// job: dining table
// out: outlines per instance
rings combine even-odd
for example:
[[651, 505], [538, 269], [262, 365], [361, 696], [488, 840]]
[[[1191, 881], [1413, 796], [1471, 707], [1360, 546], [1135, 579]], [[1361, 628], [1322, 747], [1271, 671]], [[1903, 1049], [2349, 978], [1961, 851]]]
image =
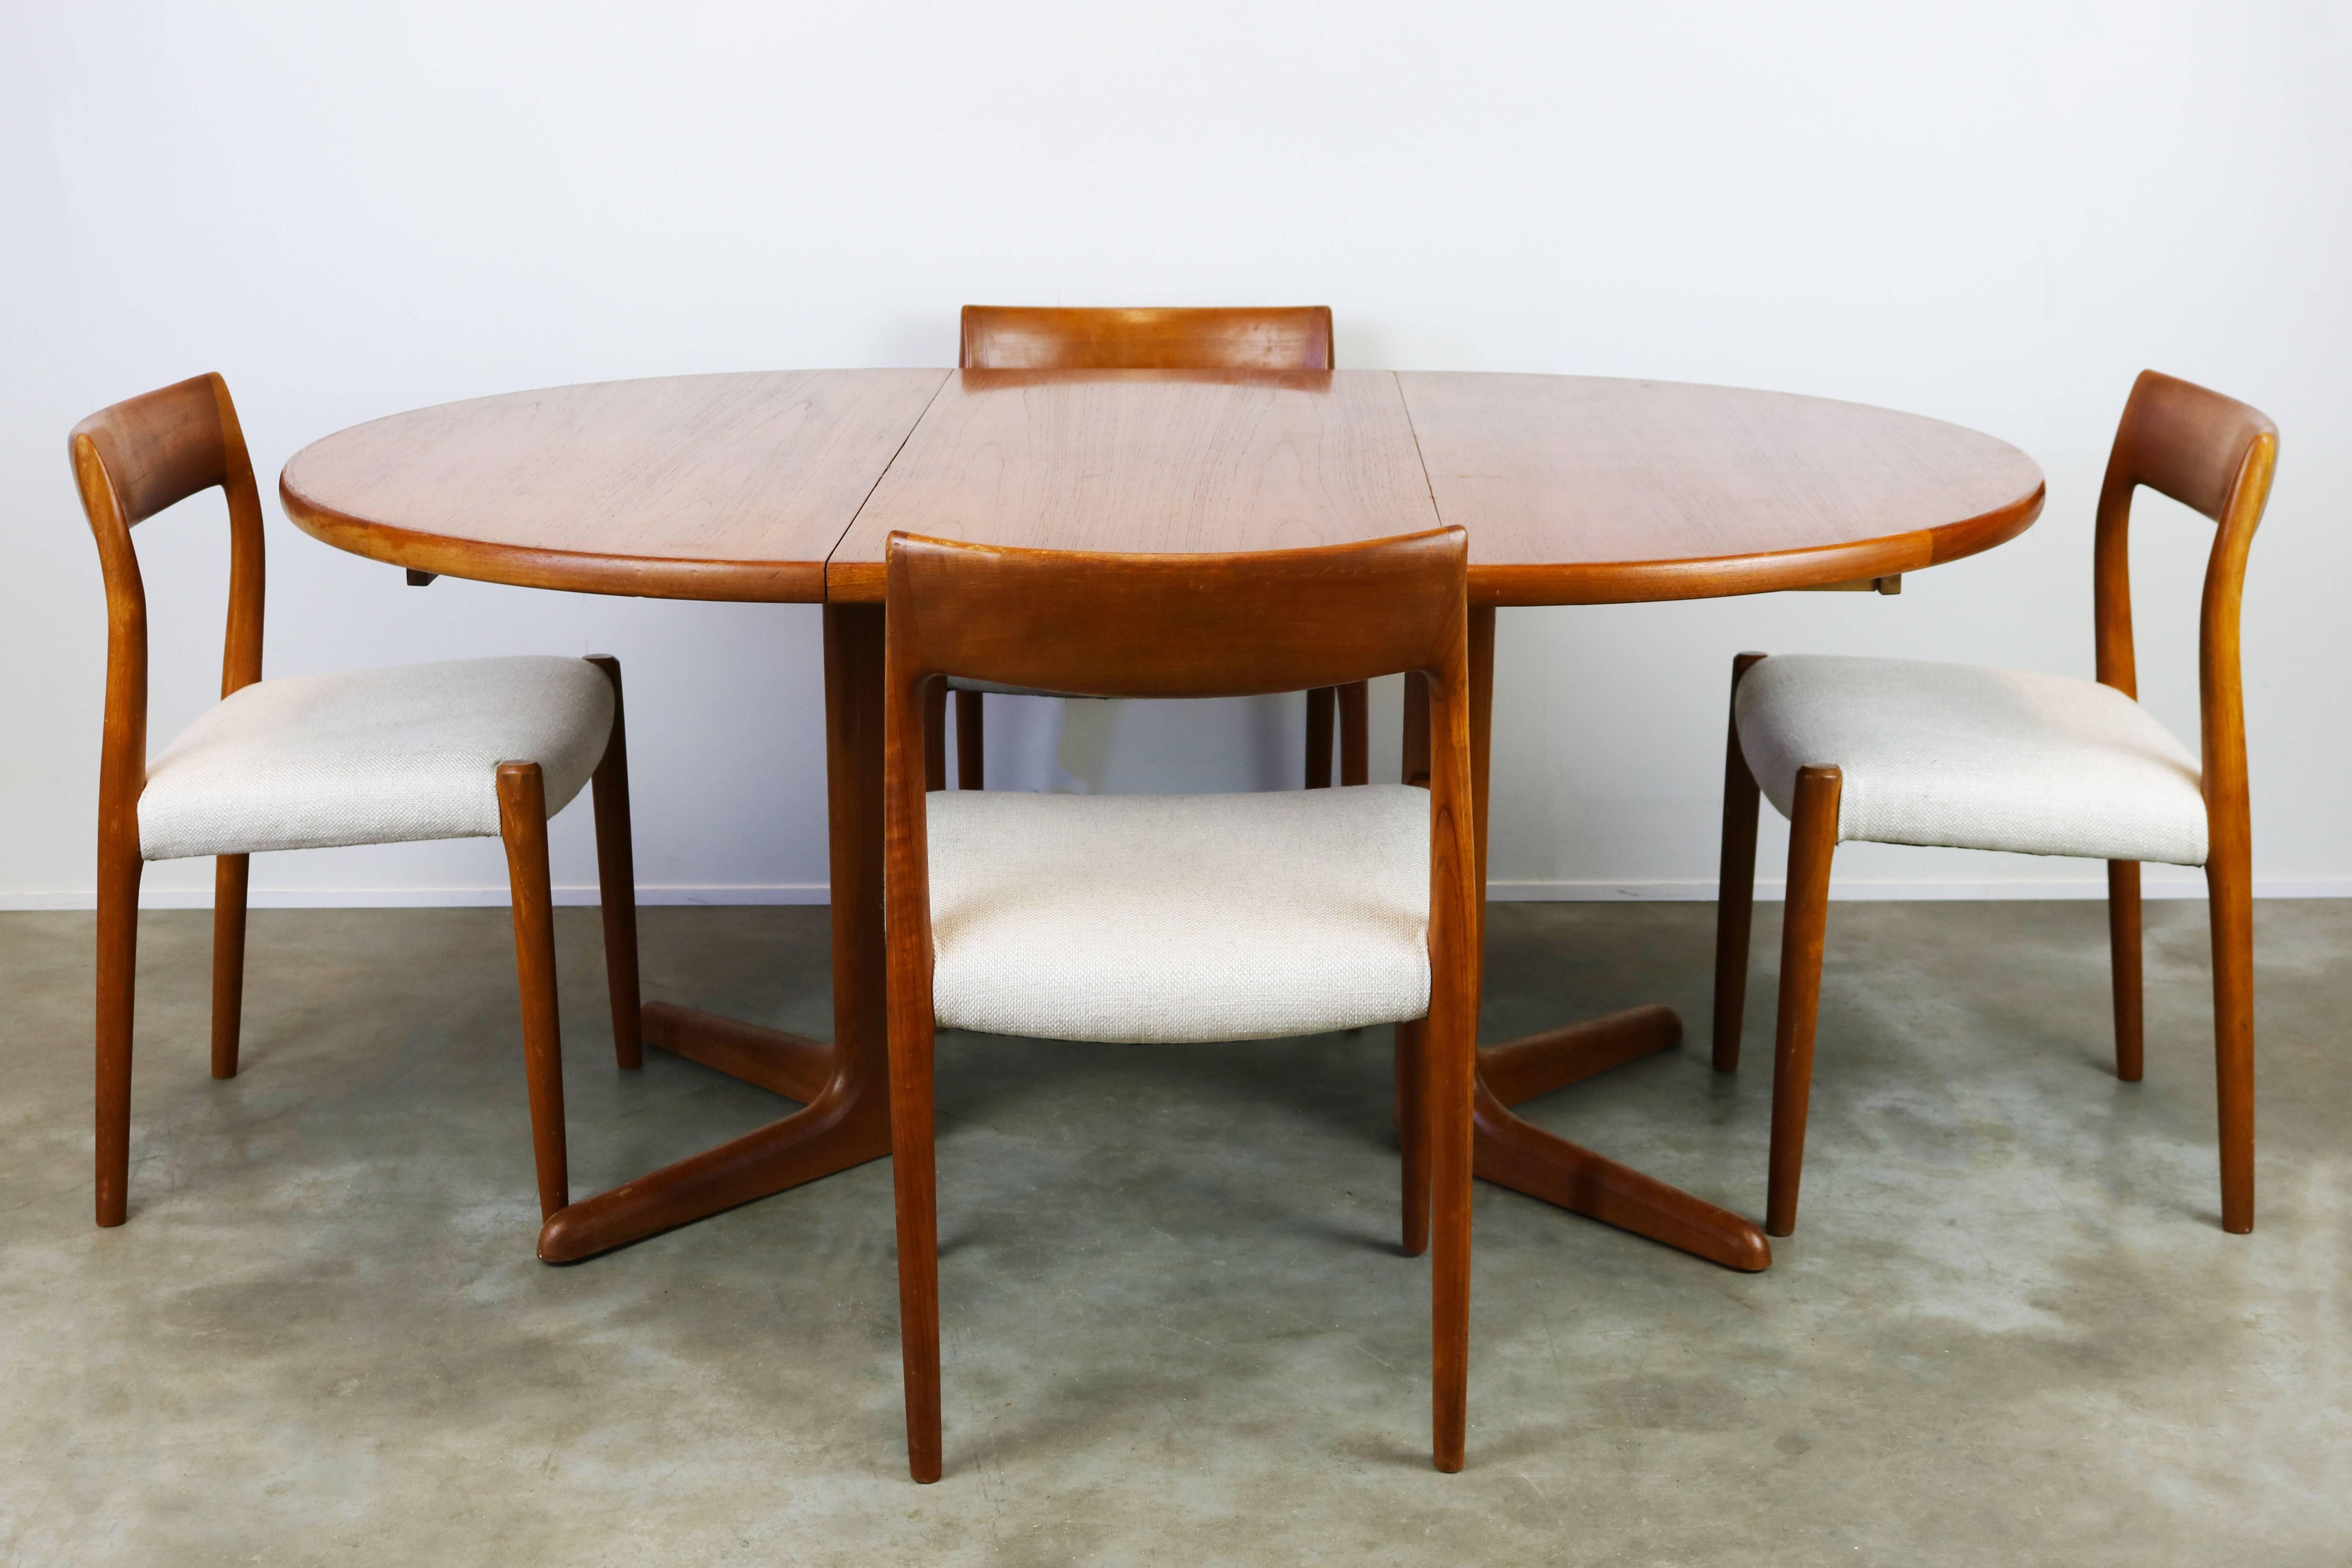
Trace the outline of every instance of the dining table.
[[[704, 374], [610, 382], [505, 394], [396, 414], [324, 437], [287, 462], [278, 487], [287, 515], [316, 539], [428, 581], [438, 574], [541, 589], [693, 600], [822, 605], [835, 1038], [823, 1042], [658, 1000], [642, 1009], [646, 1041], [769, 1089], [799, 1107], [766, 1126], [565, 1206], [544, 1221], [537, 1250], [550, 1263], [580, 1259], [887, 1154], [882, 805], [885, 552], [894, 531], [1003, 546], [1117, 552], [1243, 552], [1366, 541], [1456, 524], [1468, 532], [1476, 877], [1485, 886], [1496, 614], [1508, 607], [1679, 600], [1882, 582], [1993, 548], [2031, 526], [2044, 500], [2042, 470], [2013, 445], [1935, 418], [1829, 398], [1664, 381], [1500, 373], [861, 369]], [[1477, 1176], [1738, 1270], [1768, 1268], [1769, 1243], [1754, 1221], [1535, 1126], [1509, 1108], [1678, 1042], [1683, 1026], [1671, 1007], [1652, 1005], [1481, 1047], [1475, 1116]]]

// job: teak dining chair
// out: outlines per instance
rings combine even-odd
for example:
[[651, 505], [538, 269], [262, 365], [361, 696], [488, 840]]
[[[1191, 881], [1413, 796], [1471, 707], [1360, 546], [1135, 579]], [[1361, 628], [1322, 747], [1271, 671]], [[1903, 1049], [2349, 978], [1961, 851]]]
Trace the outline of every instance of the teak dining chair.
[[[1334, 368], [1332, 316], [1328, 307], [1135, 309], [1033, 308], [966, 305], [961, 313], [959, 367], [973, 369], [1198, 369], [1327, 370]], [[1306, 783], [1309, 789], [1331, 784], [1335, 708], [1339, 721], [1341, 784], [1360, 785], [1369, 778], [1369, 703], [1367, 685], [1357, 681], [1337, 688], [1317, 688], [1307, 692]], [[958, 785], [971, 791], [983, 787], [983, 686], [951, 681], [956, 704]], [[929, 738], [935, 783], [944, 778], [944, 696], [936, 699]]]
[[[1442, 1471], [1460, 1468], [1465, 1445], [1473, 1063], [1477, 998], [1467, 687], [1466, 534], [1451, 529], [1359, 544], [1239, 555], [1118, 555], [1000, 549], [892, 534], [887, 555], [885, 750], [888, 1047], [909, 1471], [918, 1481], [937, 1480], [942, 1464], [932, 1055], [936, 1027], [1136, 1044], [1251, 1039], [1421, 1020], [1419, 1107], [1433, 1191], [1433, 1459]], [[1103, 697], [1166, 698], [1250, 695], [1352, 682], [1399, 671], [1419, 674], [1429, 693], [1430, 786], [1161, 797], [927, 791], [927, 697], [949, 677]]]
[[[70, 434], [69, 456], [102, 565], [110, 628], [98, 823], [96, 1037], [96, 1219], [104, 1227], [126, 1219], [134, 974], [140, 886], [146, 860], [215, 857], [211, 1068], [217, 1079], [237, 1072], [251, 852], [499, 835], [509, 868], [530, 1108], [542, 1219], [567, 1205], [566, 1155], [546, 821], [593, 779], [604, 938], [616, 1056], [624, 1068], [641, 1063], [633, 871], [619, 664], [613, 658], [496, 658], [263, 680], [263, 519], [247, 447], [226, 383], [209, 374], [117, 404], [83, 419]], [[215, 487], [226, 492], [230, 563], [222, 700], [152, 760], [147, 751], [148, 606], [131, 527], [188, 497]]]
[[[2095, 679], [1906, 660], [1740, 654], [1735, 661], [1725, 796], [1714, 1020], [1715, 1068], [1737, 1068], [1748, 951], [1759, 789], [1792, 822], [1777, 1020], [1767, 1232], [1786, 1237], [1794, 1226], [1811, 1079], [1830, 871], [1836, 844], [1859, 840], [2107, 859], [2117, 1077], [2142, 1078], [2140, 861], [2204, 867], [2210, 903], [2222, 1226], [2249, 1233], [2253, 1224], [2252, 975], [2248, 788], [2240, 664], [2240, 611], [2247, 554], [2265, 508], [2278, 447], [2273, 422], [2248, 405], [2155, 372], [2142, 373], [2125, 408], [2097, 505], [2095, 545]], [[2137, 700], [2127, 543], [2132, 499], [2139, 485], [2158, 490], [2215, 521], [2200, 622], [2201, 765]]]

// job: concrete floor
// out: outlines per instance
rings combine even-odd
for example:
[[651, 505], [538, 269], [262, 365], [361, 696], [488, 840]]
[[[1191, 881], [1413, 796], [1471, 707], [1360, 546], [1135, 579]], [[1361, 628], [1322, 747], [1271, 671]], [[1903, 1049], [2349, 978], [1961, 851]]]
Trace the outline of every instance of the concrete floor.
[[[243, 1077], [205, 1076], [206, 916], [151, 914], [144, 927], [131, 1224], [104, 1233], [89, 1225], [87, 915], [0, 915], [0, 1563], [2343, 1563], [2352, 1560], [2352, 1089], [2337, 1054], [2352, 962], [2352, 904], [2279, 902], [2261, 908], [2261, 1231], [2235, 1238], [2218, 1230], [2201, 906], [2151, 905], [2148, 1079], [2124, 1087], [2109, 1074], [2103, 916], [2097, 904], [1838, 905], [1833, 913], [1803, 1224], [1763, 1276], [1735, 1275], [1492, 1187], [1478, 1192], [1469, 1468], [1447, 1478], [1427, 1465], [1427, 1267], [1397, 1258], [1386, 1034], [1166, 1050], [948, 1037], [940, 1070], [947, 1479], [920, 1489], [903, 1469], [888, 1164], [879, 1163], [575, 1268], [540, 1266], [504, 910], [274, 912], [255, 917]], [[1762, 1206], [1771, 984], [1759, 972], [1747, 1071], [1717, 1079], [1699, 1041], [1528, 1107], [1540, 1122], [1750, 1214]], [[1706, 1016], [1709, 905], [1516, 905], [1494, 916], [1488, 1038], [1653, 998]], [[780, 1101], [674, 1058], [624, 1079], [611, 1066], [592, 911], [562, 917], [574, 1192], [591, 1191], [772, 1118]], [[646, 910], [648, 993], [813, 1033], [829, 1030], [822, 910]], [[1777, 952], [1773, 911], [1759, 910], [1757, 954]]]

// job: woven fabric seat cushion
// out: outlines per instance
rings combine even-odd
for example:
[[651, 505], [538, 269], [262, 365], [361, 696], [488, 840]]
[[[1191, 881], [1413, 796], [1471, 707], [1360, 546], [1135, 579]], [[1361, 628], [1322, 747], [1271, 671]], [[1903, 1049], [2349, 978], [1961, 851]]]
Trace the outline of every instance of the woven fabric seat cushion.
[[505, 761], [539, 762], [551, 816], [577, 795], [601, 760], [614, 712], [611, 685], [600, 669], [580, 658], [510, 656], [265, 680], [242, 689], [205, 713], [151, 762], [139, 808], [141, 847], [147, 859], [499, 835], [495, 769]]
[[1805, 765], [1835, 765], [1843, 771], [1838, 838], [2201, 866], [2206, 859], [2208, 822], [2197, 760], [2142, 706], [2113, 688], [2061, 675], [1922, 661], [1816, 656], [1774, 656], [1752, 667], [1739, 683], [1734, 709], [1743, 752], [1761, 790], [1785, 816], [1792, 811], [1795, 774]]
[[1085, 796], [1004, 792], [937, 792], [927, 797], [936, 1020], [943, 1026], [1064, 1039], [1162, 1043], [1270, 1038], [1422, 1017], [1428, 1008], [1429, 793], [1401, 784], [1276, 793], [1185, 796]]

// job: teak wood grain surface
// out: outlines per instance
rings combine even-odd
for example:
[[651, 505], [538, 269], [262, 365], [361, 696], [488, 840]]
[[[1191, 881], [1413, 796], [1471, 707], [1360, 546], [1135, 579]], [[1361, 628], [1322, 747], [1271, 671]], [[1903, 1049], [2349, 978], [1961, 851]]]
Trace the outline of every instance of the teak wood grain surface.
[[1391, 537], [1439, 526], [1393, 374], [1383, 372], [1081, 371], [960, 371], [942, 387], [833, 556], [826, 577], [829, 598], [874, 603], [883, 598], [885, 542], [894, 530], [1012, 547], [1148, 553], [1223, 552], [1315, 547]]
[[1403, 373], [1398, 375], [1440, 516], [1471, 534], [1473, 602], [1495, 605], [1649, 601], [1805, 587], [1912, 571], [1988, 549], [2021, 532], [2042, 510], [2042, 474], [2023, 451], [1965, 427], [1896, 411], [1810, 396], [1676, 383], [1525, 374]]
[[883, 542], [893, 528], [1008, 545], [1143, 552], [1292, 548], [1456, 525], [1470, 532], [1472, 602], [1487, 605], [1648, 601], [1811, 587], [1913, 571], [1991, 548], [2031, 525], [2043, 500], [2040, 468], [2014, 446], [1948, 423], [1864, 405], [1747, 389], [1601, 378], [1452, 372], [795, 371], [663, 378], [511, 394], [397, 415], [336, 433], [296, 454], [280, 479], [288, 515], [326, 542], [396, 566], [521, 585], [679, 598], [879, 603]]
[[814, 602], [824, 597], [824, 562], [947, 374], [937, 370], [869, 370], [698, 375], [586, 384], [499, 395], [400, 414], [345, 430], [302, 449], [284, 468], [279, 490], [289, 516], [315, 537], [363, 556], [425, 572], [538, 587], [672, 598]]

